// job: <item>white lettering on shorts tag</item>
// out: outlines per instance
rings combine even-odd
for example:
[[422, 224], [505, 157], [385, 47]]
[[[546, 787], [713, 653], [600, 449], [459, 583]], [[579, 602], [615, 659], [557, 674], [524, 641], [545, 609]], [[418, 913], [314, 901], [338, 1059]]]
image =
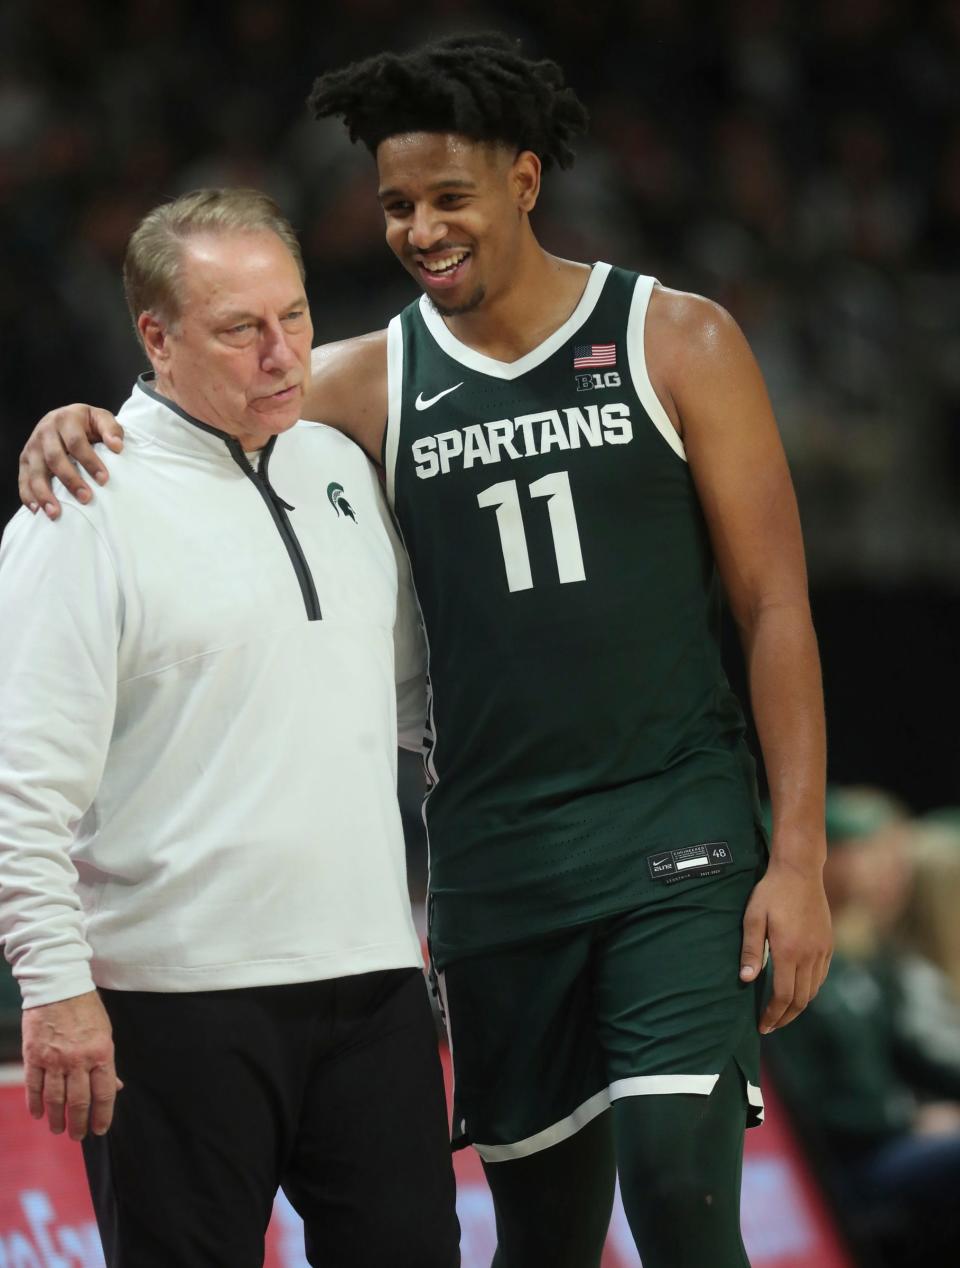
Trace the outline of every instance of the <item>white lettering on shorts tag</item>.
[[728, 842], [714, 841], [692, 846], [653, 853], [646, 857], [651, 879], [674, 883], [687, 877], [717, 875], [722, 867], [733, 863], [733, 857]]

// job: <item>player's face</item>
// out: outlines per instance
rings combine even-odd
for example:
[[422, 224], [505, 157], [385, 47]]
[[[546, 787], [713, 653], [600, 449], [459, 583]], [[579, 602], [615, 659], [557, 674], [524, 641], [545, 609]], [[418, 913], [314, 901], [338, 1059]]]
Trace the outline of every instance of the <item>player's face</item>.
[[385, 214], [387, 243], [443, 315], [453, 316], [469, 312], [508, 286], [523, 245], [524, 214], [533, 208], [539, 187], [539, 162], [529, 151], [515, 155], [501, 146], [475, 142], [457, 135], [418, 132], [389, 137], [378, 146], [379, 197]]
[[180, 318], [167, 329], [156, 323], [156, 348], [152, 348], [148, 315], [141, 316], [141, 328], [158, 377], [158, 388], [193, 416], [241, 439], [247, 448], [259, 447], [269, 436], [286, 430], [300, 418], [304, 393], [309, 383], [312, 323], [297, 264], [281, 239], [269, 231], [194, 236], [183, 247], [180, 289]]

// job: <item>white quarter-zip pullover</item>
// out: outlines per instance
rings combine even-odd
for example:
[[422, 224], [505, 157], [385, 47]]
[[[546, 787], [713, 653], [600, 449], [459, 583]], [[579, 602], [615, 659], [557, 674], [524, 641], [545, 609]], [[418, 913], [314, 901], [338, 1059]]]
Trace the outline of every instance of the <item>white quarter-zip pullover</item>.
[[127, 436], [122, 456], [100, 451], [111, 480], [86, 507], [58, 488], [64, 512], [57, 524], [21, 509], [8, 526], [0, 550], [0, 934], [28, 1007], [103, 988], [184, 991], [300, 982], [419, 964], [420, 955], [407, 898], [403, 837], [396, 799], [397, 700], [401, 741], [418, 748], [425, 708], [422, 641], [407, 566], [371, 464], [359, 448], [330, 427], [301, 422], [265, 447], [255, 473], [234, 441], [183, 414], [142, 380], [119, 414]]

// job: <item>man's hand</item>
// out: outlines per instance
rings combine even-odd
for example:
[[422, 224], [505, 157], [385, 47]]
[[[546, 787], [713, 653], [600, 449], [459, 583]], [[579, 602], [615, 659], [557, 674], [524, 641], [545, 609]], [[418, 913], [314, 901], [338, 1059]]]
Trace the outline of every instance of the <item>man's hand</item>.
[[762, 967], [765, 941], [769, 943], [774, 973], [773, 992], [759, 1024], [761, 1034], [786, 1025], [799, 1015], [816, 995], [826, 976], [832, 951], [831, 920], [819, 868], [803, 870], [771, 858], [766, 874], [753, 891], [744, 915], [740, 978], [745, 981], [755, 980]]
[[93, 444], [100, 439], [116, 453], [122, 449], [123, 429], [109, 411], [81, 404], [74, 404], [47, 413], [38, 423], [20, 455], [18, 488], [21, 501], [34, 513], [42, 506], [49, 519], [59, 518], [60, 505], [53, 492], [50, 481], [52, 476], [58, 477], [80, 502], [87, 503], [92, 496], [90, 489], [77, 470], [74, 460], [100, 484], [108, 482], [108, 472], [93, 448]]
[[22, 1028], [27, 1107], [33, 1119], [47, 1117], [51, 1131], [57, 1135], [66, 1129], [71, 1139], [81, 1141], [89, 1129], [96, 1135], [103, 1135], [111, 1124], [117, 1092], [124, 1086], [116, 1076], [111, 1024], [97, 991], [68, 999], [23, 1010]]

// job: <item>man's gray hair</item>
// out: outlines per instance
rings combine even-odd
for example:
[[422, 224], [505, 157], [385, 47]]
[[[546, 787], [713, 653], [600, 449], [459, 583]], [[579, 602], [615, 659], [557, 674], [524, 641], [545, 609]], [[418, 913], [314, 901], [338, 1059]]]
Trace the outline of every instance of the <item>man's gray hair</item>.
[[135, 229], [128, 243], [123, 268], [124, 288], [127, 302], [135, 327], [141, 314], [148, 311], [168, 325], [175, 324], [180, 314], [180, 290], [183, 242], [193, 235], [241, 232], [271, 232], [281, 239], [295, 260], [302, 280], [305, 276], [301, 253], [295, 232], [272, 198], [260, 191], [247, 188], [209, 188], [187, 193], [150, 211]]

